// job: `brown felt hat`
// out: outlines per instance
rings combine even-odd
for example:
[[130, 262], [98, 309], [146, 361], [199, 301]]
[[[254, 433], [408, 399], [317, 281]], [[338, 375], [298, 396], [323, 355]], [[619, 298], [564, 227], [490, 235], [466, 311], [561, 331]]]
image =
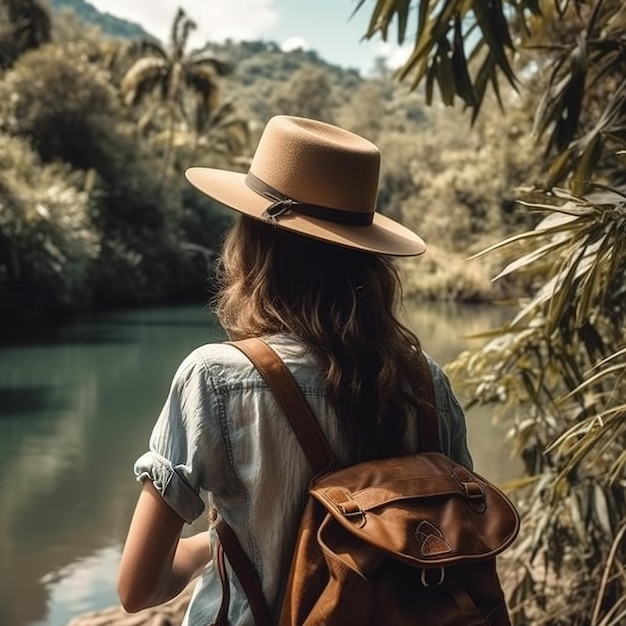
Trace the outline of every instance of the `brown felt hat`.
[[409, 229], [376, 211], [381, 152], [373, 143], [353, 133], [326, 123], [310, 119], [280, 115], [270, 119], [263, 132], [247, 174], [205, 167], [191, 167], [184, 173], [189, 182], [205, 195], [247, 216], [274, 224], [278, 227], [332, 243], [373, 253], [397, 256], [411, 256], [423, 253], [426, 247], [422, 239]]

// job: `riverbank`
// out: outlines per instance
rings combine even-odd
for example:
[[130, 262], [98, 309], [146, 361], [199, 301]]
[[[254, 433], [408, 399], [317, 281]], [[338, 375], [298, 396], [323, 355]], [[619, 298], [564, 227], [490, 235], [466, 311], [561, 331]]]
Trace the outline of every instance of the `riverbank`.
[[97, 611], [92, 611], [72, 619], [66, 626], [180, 626], [191, 597], [196, 582], [192, 581], [180, 595], [165, 604], [132, 614], [127, 613], [120, 605]]
[[[195, 586], [195, 581], [192, 581], [181, 594], [172, 600], [160, 606], [147, 609], [134, 614], [129, 614], [120, 606], [111, 607], [103, 610], [88, 612], [71, 620], [66, 626], [180, 626]], [[514, 578], [512, 574], [512, 566], [506, 557], [501, 557], [498, 564], [500, 578], [507, 594], [511, 589], [514, 583]]]
[[[492, 259], [469, 259], [467, 254], [456, 253], [432, 244], [424, 256], [400, 259], [398, 265], [402, 277], [404, 297], [408, 300], [427, 303], [488, 305], [495, 301], [510, 298], [511, 285], [504, 282], [493, 283], [491, 279], [497, 270]], [[65, 327], [105, 314], [126, 313], [153, 308], [192, 306], [205, 307], [215, 290], [207, 280], [203, 279], [183, 297], [155, 299], [145, 302], [139, 301], [123, 305], [58, 309], [46, 307], [42, 305], [26, 310], [4, 306], [0, 296], [0, 346], [54, 341], [56, 337], [63, 334]]]

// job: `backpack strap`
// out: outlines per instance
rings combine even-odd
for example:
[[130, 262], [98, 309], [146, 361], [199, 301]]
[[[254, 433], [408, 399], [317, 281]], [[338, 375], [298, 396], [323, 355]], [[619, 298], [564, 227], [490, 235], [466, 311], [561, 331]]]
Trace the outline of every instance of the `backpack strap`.
[[228, 609], [230, 601], [230, 588], [224, 560], [224, 553], [227, 557], [229, 562], [247, 597], [256, 626], [272, 626], [272, 621], [269, 609], [262, 591], [261, 583], [252, 564], [231, 527], [221, 518], [215, 527], [219, 540], [217, 548], [217, 564], [222, 586], [222, 599], [217, 618], [212, 626], [229, 626]]
[[284, 414], [288, 419], [297, 438], [315, 474], [328, 470], [335, 463], [335, 456], [313, 413], [311, 408], [301, 389], [280, 357], [265, 341], [257, 338], [250, 338], [231, 343], [247, 356], [259, 372], [272, 391]]
[[[335, 461], [335, 456], [314, 415], [302, 391], [282, 360], [270, 346], [260, 339], [251, 338], [235, 342], [228, 342], [246, 355], [269, 386], [283, 412], [288, 418], [294, 432], [311, 466], [316, 474], [329, 469]], [[215, 526], [219, 541], [216, 556], [219, 573], [222, 585], [222, 600], [217, 618], [213, 626], [228, 626], [228, 611], [230, 600], [230, 589], [223, 555], [226, 556], [247, 597], [256, 626], [271, 626], [271, 615], [262, 591], [261, 584], [254, 568], [232, 528], [221, 518]]]

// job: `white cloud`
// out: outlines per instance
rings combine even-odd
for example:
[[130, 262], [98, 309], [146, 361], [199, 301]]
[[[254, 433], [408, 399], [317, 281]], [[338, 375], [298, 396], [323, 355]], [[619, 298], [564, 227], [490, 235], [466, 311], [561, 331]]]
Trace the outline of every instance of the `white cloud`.
[[279, 21], [279, 14], [275, 0], [213, 0], [209, 2], [205, 0], [180, 0], [175, 3], [150, 0], [90, 0], [100, 11], [108, 12], [118, 17], [139, 23], [149, 32], [164, 42], [168, 40], [170, 28], [178, 6], [182, 7], [191, 19], [196, 22], [197, 28], [190, 37], [190, 43], [192, 47], [203, 45], [207, 40], [221, 42], [228, 38], [236, 40], [252, 40], [262, 38], [265, 32], [273, 27]]
[[387, 66], [391, 69], [397, 69], [406, 62], [413, 49], [412, 45], [406, 45], [399, 46], [388, 42], [380, 41], [377, 46], [376, 52], [376, 56], [385, 58]]
[[281, 45], [281, 50], [285, 52], [289, 52], [297, 49], [308, 50], [309, 46], [305, 38], [298, 36], [292, 36], [285, 39]]

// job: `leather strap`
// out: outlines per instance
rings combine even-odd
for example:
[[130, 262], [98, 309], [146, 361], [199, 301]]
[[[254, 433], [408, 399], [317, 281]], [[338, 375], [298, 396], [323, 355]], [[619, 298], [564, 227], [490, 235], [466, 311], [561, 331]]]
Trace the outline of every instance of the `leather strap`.
[[228, 611], [230, 600], [230, 587], [225, 563], [224, 552], [224, 548], [220, 540], [217, 546], [216, 562], [221, 581], [222, 589], [222, 599], [217, 617], [212, 626], [228, 626]]
[[288, 419], [297, 438], [315, 474], [329, 470], [335, 461], [335, 456], [313, 413], [309, 404], [299, 386], [282, 360], [270, 346], [262, 340], [257, 338], [251, 338], [231, 343], [246, 355], [255, 366], [272, 391], [284, 414]]
[[[247, 597], [256, 626], [272, 626], [270, 612], [263, 594], [260, 582], [248, 557], [243, 550], [239, 541], [230, 526], [225, 521], [221, 520], [216, 523], [215, 529], [219, 537], [218, 554], [218, 567], [223, 589], [222, 601], [215, 626], [228, 626], [228, 607], [230, 599], [230, 591], [227, 573], [223, 558], [223, 553], [227, 556], [229, 562]], [[220, 548], [223, 552], [220, 555]]]
[[489, 626], [489, 622], [481, 613], [467, 591], [456, 582], [452, 583], [448, 582], [446, 585], [446, 590], [463, 613], [463, 622], [464, 626]]

